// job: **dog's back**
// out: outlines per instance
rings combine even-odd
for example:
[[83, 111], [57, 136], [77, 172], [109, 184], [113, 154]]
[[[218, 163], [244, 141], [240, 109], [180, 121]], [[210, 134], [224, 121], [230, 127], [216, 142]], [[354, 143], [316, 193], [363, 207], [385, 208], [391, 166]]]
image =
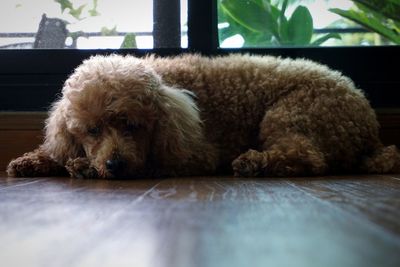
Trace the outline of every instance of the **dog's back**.
[[[314, 140], [321, 149], [330, 165], [337, 169], [350, 169], [360, 164], [361, 158], [381, 148], [378, 133], [378, 124], [374, 113], [361, 91], [356, 89], [352, 81], [338, 72], [327, 67], [308, 60], [296, 60], [265, 56], [233, 55], [212, 58], [195, 55], [184, 55], [179, 57], [163, 58], [150, 57], [146, 59], [167, 84], [193, 91], [196, 95], [202, 118], [205, 124], [205, 133], [208, 139], [219, 147], [223, 163], [229, 164], [236, 156], [250, 148], [261, 148], [268, 140], [268, 134], [273, 138], [278, 138], [272, 132], [278, 132], [280, 136], [294, 127], [303, 134], [312, 135]], [[264, 117], [264, 124], [273, 123], [274, 117], [280, 122], [275, 126], [260, 125]], [[267, 137], [261, 137], [260, 127], [268, 128]], [[286, 110], [284, 115], [278, 107], [284, 105]], [[368, 169], [372, 169], [372, 163], [370, 159]], [[287, 119], [287, 123], [280, 123]], [[352, 136], [347, 134], [353, 132]], [[284, 118], [289, 114], [289, 118]]]

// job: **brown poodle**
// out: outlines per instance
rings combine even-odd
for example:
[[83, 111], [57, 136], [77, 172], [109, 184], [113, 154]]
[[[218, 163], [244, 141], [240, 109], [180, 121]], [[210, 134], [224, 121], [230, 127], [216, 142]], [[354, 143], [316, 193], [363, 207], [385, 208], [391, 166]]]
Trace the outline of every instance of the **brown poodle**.
[[384, 147], [378, 137], [378, 125], [375, 114], [361, 91], [355, 88], [351, 80], [326, 67], [310, 61], [285, 59], [265, 56], [234, 55], [212, 58], [190, 55], [168, 58], [149, 57], [140, 59], [130, 56], [96, 56], [84, 61], [67, 80], [62, 91], [62, 96], [53, 106], [46, 124], [46, 133], [44, 142], [38, 149], [10, 162], [7, 171], [10, 176], [45, 176], [69, 174], [74, 177], [103, 178], [204, 175], [227, 173], [244, 176], [289, 176], [322, 175], [336, 173], [384, 173], [400, 171], [400, 155], [395, 146]]

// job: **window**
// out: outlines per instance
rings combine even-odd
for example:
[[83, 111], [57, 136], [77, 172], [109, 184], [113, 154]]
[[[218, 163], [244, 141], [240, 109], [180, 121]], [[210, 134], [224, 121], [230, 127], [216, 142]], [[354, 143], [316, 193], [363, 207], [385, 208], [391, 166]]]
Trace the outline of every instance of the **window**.
[[[186, 1], [173, 0], [169, 1], [154, 1], [132, 0], [7, 0], [2, 0], [0, 12], [0, 49], [20, 49], [43, 48], [52, 49], [69, 48], [88, 49], [153, 48], [153, 18], [162, 21], [154, 23], [155, 29], [162, 33], [166, 31], [171, 35], [170, 27], [174, 27], [171, 34], [176, 34], [178, 39], [174, 47], [187, 47], [186, 27], [187, 19], [187, 6]], [[167, 15], [174, 16], [173, 21], [167, 16], [168, 21], [162, 20]], [[167, 28], [164, 24], [170, 24]]]
[[309, 0], [305, 1], [291, 0], [248, 0], [244, 1], [232, 0], [218, 0], [218, 15], [219, 37], [221, 47], [260, 47], [283, 46], [337, 46], [360, 45], [387, 45], [400, 44], [400, 2], [389, 0], [380, 1], [370, 0]]
[[[362, 41], [358, 45], [346, 46], [333, 46], [326, 42], [318, 46], [294, 45], [249, 45], [242, 43], [229, 44], [224, 40], [235, 35], [224, 35], [223, 30], [228, 26], [221, 13], [221, 2], [234, 0], [210, 0], [205, 1], [193, 0], [155, 0], [151, 1], [131, 0], [72, 0], [75, 9], [86, 3], [81, 14], [85, 14], [94, 8], [97, 2], [96, 11], [104, 15], [109, 11], [102, 8], [102, 3], [115, 3], [116, 8], [123, 7], [123, 11], [134, 9], [127, 18], [129, 22], [123, 27], [115, 22], [118, 16], [112, 15], [94, 24], [93, 28], [80, 27], [81, 32], [97, 33], [104, 26], [115, 35], [81, 36], [76, 39], [77, 48], [86, 49], [14, 49], [3, 47], [20, 43], [28, 43], [32, 46], [37, 38], [36, 33], [44, 12], [48, 18], [72, 20], [73, 17], [66, 8], [64, 14], [60, 13], [60, 3], [68, 0], [2, 0], [0, 15], [0, 50], [0, 111], [46, 111], [57, 96], [65, 80], [75, 67], [91, 55], [116, 53], [142, 56], [152, 52], [161, 56], [192, 52], [208, 55], [221, 55], [231, 53], [245, 53], [307, 58], [327, 65], [342, 72], [353, 79], [357, 86], [363, 89], [375, 108], [399, 108], [398, 99], [398, 91], [400, 80], [395, 67], [400, 60], [400, 46], [380, 36], [382, 42], [380, 46], [372, 46]], [[304, 0], [300, 1], [290, 0], [287, 5], [285, 15], [290, 18], [300, 3], [309, 10], [313, 20], [312, 40], [330, 32], [318, 32], [331, 28], [331, 20], [323, 24], [314, 11], [313, 5], [326, 5], [346, 10], [357, 1], [336, 1]], [[6, 5], [20, 11], [18, 3], [30, 5], [28, 9], [37, 10], [35, 21], [28, 11], [19, 17], [6, 10]], [[137, 48], [119, 49], [127, 33], [135, 33]], [[237, 2], [274, 3], [281, 9], [283, 1], [273, 0], [235, 0]], [[399, 26], [396, 16], [385, 21], [390, 28]], [[361, 0], [357, 2], [399, 3], [398, 0], [379, 1], [371, 0]], [[341, 40], [330, 38], [330, 42], [343, 41], [349, 33], [340, 32]], [[67, 47], [72, 45], [75, 39], [69, 36], [65, 39]], [[68, 33], [80, 31], [67, 23]], [[57, 15], [44, 8], [48, 6], [41, 3], [46, 3], [52, 6]], [[78, 23], [84, 24], [85, 20], [96, 19], [101, 16], [90, 16]], [[29, 33], [29, 36], [9, 36], [13, 33]], [[255, 15], [258, 11], [249, 12], [242, 7], [241, 11]], [[153, 17], [155, 23], [159, 22], [159, 28], [153, 26]], [[389, 6], [384, 5], [379, 8], [384, 11]], [[169, 30], [173, 32], [171, 40], [164, 36], [170, 37]], [[347, 6], [339, 5], [339, 2], [347, 2]], [[389, 32], [397, 34], [395, 27]], [[367, 30], [358, 24], [357, 29]], [[161, 42], [155, 47], [156, 39]], [[147, 36], [139, 35], [145, 31]], [[143, 25], [135, 22], [143, 21]], [[127, 5], [116, 4], [123, 2]], [[89, 40], [95, 38], [94, 42]]]

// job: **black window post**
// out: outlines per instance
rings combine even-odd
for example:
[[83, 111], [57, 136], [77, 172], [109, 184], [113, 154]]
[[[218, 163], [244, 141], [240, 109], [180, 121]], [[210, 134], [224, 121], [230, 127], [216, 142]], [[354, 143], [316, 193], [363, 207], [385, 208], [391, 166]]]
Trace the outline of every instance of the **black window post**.
[[188, 0], [188, 47], [190, 50], [195, 52], [212, 53], [216, 51], [218, 47], [217, 8], [217, 0]]
[[154, 48], [181, 48], [181, 38], [180, 15], [180, 0], [153, 0], [153, 42]]

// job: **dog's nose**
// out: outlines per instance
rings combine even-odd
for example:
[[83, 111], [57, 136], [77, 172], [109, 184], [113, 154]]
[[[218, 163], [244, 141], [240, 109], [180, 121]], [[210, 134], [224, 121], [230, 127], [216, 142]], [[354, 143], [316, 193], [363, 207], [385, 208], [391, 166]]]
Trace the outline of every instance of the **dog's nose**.
[[115, 175], [119, 173], [120, 173], [124, 166], [124, 161], [117, 159], [113, 159], [111, 160], [107, 160], [106, 163], [106, 167], [108, 171]]

